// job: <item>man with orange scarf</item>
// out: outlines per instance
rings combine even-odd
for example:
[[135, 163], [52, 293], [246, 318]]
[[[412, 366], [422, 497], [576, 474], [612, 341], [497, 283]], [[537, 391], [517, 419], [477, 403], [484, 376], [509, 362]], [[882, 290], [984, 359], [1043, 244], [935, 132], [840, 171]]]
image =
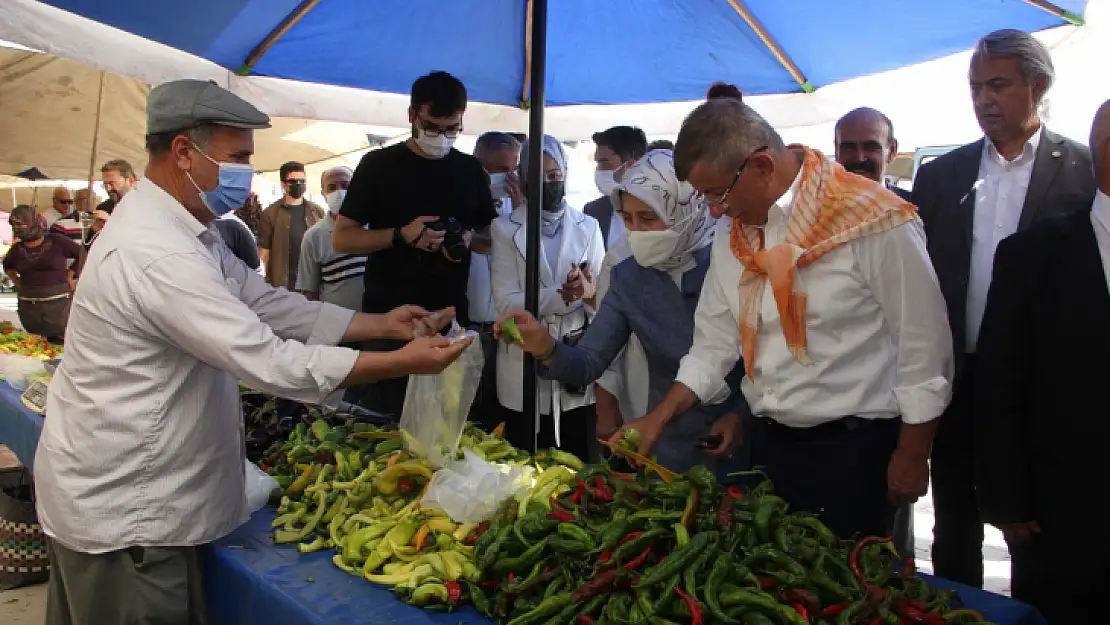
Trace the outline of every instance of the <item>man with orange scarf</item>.
[[696, 315], [694, 341], [667, 396], [647, 415], [627, 425], [642, 432], [642, 452], [649, 452], [664, 423], [699, 401], [706, 401], [742, 356], [746, 373], [742, 389], [757, 419], [747, 435], [752, 445], [754, 464], [763, 466], [779, 494], [796, 510], [818, 513], [839, 536], [890, 534], [896, 508], [915, 501], [927, 492], [929, 455], [936, 422], [950, 399], [953, 358], [945, 305], [926, 250], [924, 232], [913, 206], [873, 181], [849, 173], [819, 152], [800, 146], [788, 146], [765, 120], [741, 101], [724, 98], [704, 102], [684, 120], [675, 151], [676, 173], [702, 193], [718, 221], [711, 263]]

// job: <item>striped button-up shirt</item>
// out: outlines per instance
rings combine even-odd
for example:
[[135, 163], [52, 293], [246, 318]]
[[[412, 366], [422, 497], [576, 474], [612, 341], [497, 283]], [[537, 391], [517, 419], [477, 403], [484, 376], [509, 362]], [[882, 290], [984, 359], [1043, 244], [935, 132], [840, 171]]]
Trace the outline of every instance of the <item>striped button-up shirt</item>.
[[354, 313], [270, 286], [229, 252], [214, 228], [204, 226], [162, 189], [145, 178], [123, 199], [97, 242], [75, 295], [68, 328], [64, 361], [50, 384], [45, 423], [37, 450], [35, 475], [39, 518], [45, 532], [68, 548], [87, 553], [101, 553], [134, 546], [160, 547], [200, 545], [225, 535], [249, 518], [244, 489], [244, 435], [238, 388], [239, 379], [266, 392], [310, 402], [322, 401], [351, 372], [358, 353], [334, 346], [343, 337]]

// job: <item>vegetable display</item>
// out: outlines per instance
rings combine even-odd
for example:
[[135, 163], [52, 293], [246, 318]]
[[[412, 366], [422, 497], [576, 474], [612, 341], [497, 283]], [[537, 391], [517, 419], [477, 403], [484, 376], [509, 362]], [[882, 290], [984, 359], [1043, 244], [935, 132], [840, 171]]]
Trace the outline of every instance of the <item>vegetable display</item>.
[[721, 486], [712, 471], [700, 466], [676, 475], [626, 450], [637, 445], [635, 431], [614, 452], [658, 469], [622, 472], [605, 465], [584, 465], [579, 458], [558, 450], [542, 450], [532, 457], [501, 439], [501, 428], [488, 435], [467, 424], [460, 445], [490, 462], [537, 467], [532, 486], [504, 503], [494, 518], [480, 524], [456, 523], [441, 511], [420, 506], [419, 500], [435, 471], [425, 460], [411, 456], [402, 433], [363, 423], [336, 426], [323, 419], [296, 425], [286, 441], [270, 449], [268, 470], [283, 488], [273, 538], [278, 544], [296, 544], [301, 552], [334, 549], [333, 564], [350, 574], [390, 587], [400, 599], [426, 609], [450, 611], [466, 603], [503, 625], [700, 625], [710, 623], [733, 625], [877, 625], [892, 624], [953, 625], [985, 623], [979, 614], [959, 607], [959, 599], [951, 591], [936, 591], [915, 575], [912, 560], [901, 563], [889, 539], [839, 540], [816, 516], [791, 512], [766, 479], [748, 492]]
[[29, 333], [16, 329], [12, 323], [4, 320], [0, 325], [0, 353], [14, 354], [34, 358], [45, 361], [50, 360], [63, 353], [63, 346], [51, 344], [45, 338], [39, 335]]

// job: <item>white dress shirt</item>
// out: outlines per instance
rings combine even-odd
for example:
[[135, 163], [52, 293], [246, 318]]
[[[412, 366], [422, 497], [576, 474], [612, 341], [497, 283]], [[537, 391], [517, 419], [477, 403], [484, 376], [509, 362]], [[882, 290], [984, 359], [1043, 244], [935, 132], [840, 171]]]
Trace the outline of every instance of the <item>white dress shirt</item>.
[[144, 178], [120, 203], [100, 237], [76, 291], [67, 334], [65, 359], [50, 383], [46, 420], [37, 449], [35, 475], [39, 521], [47, 534], [72, 550], [98, 554], [134, 546], [161, 547], [202, 545], [228, 534], [249, 517], [244, 491], [244, 437], [238, 380], [266, 392], [306, 402], [321, 402], [351, 371], [358, 352], [331, 346], [343, 337], [354, 312], [272, 287], [231, 253], [213, 227], [205, 227], [160, 187]]
[[[803, 366], [788, 350], [769, 280], [763, 298], [752, 381], [745, 376], [742, 389], [754, 413], [793, 427], [811, 427], [847, 416], [888, 418], [900, 415], [905, 423], [923, 423], [940, 416], [949, 401], [954, 363], [945, 303], [926, 250], [923, 227], [916, 220], [877, 234], [856, 239], [829, 252], [796, 274], [807, 288], [807, 353], [813, 364]], [[731, 219], [722, 218], [715, 234], [710, 265], [695, 318], [694, 342], [676, 377], [703, 401], [710, 401], [741, 356], [739, 283], [744, 267], [730, 250]], [[801, 173], [790, 188], [771, 209], [765, 229], [766, 248], [782, 243]]]
[[1110, 198], [1101, 191], [1097, 191], [1093, 205], [1091, 216], [1094, 233], [1101, 257], [1104, 271], [1107, 278], [1108, 288], [1110, 288]]
[[[499, 317], [492, 290], [491, 281], [491, 269], [488, 255], [473, 252], [471, 256], [471, 263], [467, 288], [469, 318], [472, 323], [491, 323], [496, 321]], [[510, 198], [503, 198], [498, 208], [498, 217], [510, 215], [512, 211], [512, 202]]]
[[993, 269], [994, 257], [999, 242], [1017, 231], [1033, 169], [1037, 150], [1044, 129], [1036, 131], [1026, 143], [1021, 154], [1011, 161], [1003, 157], [989, 138], [985, 140], [979, 168], [979, 176], [974, 186], [975, 200], [973, 235], [967, 299], [966, 353], [974, 353], [980, 327], [984, 313]]

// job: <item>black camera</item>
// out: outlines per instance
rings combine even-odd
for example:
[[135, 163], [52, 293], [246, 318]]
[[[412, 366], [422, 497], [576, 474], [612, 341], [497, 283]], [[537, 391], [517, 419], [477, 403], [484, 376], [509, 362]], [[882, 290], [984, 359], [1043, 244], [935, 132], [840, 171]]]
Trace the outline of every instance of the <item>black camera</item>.
[[446, 218], [441, 218], [433, 222], [427, 223], [427, 229], [444, 233], [444, 237], [442, 247], [450, 258], [460, 260], [464, 258], [468, 248], [463, 238], [463, 235], [466, 229], [457, 219], [450, 217]]

